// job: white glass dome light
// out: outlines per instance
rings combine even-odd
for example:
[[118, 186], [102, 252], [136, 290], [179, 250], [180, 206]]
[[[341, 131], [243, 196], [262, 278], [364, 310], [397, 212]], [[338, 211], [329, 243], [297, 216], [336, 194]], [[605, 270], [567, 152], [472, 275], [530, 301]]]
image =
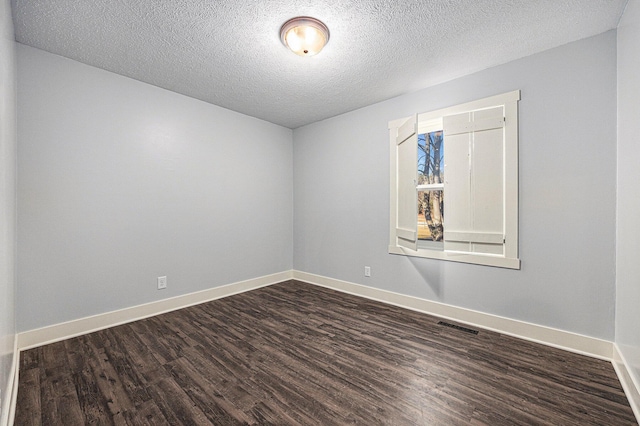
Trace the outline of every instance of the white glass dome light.
[[318, 54], [323, 48], [329, 40], [329, 31], [327, 26], [317, 19], [310, 17], [296, 17], [284, 23], [280, 31], [281, 39], [284, 45], [297, 54], [301, 56], [312, 56]]

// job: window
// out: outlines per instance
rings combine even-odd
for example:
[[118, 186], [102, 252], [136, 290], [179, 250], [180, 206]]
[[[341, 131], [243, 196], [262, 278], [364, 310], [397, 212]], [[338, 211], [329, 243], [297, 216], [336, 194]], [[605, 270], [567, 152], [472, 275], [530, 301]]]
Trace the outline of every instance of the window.
[[442, 120], [436, 120], [430, 123], [419, 126], [418, 131], [418, 156], [417, 171], [418, 175], [417, 186], [418, 219], [417, 248], [421, 248], [442, 250], [444, 233], [444, 153]]
[[518, 112], [519, 90], [501, 95], [389, 122], [391, 165], [390, 253], [432, 258], [517, 269], [521, 266], [518, 257]]

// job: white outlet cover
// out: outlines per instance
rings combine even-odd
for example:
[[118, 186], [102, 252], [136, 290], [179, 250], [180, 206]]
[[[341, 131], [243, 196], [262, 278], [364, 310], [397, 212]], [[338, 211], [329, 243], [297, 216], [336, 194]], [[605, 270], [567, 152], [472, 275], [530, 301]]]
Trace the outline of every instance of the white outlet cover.
[[158, 277], [157, 282], [157, 288], [160, 289], [166, 289], [167, 287], [167, 277], [165, 276], [161, 277]]
[[365, 277], [370, 277], [371, 275], [371, 268], [369, 266], [365, 266], [365, 272], [364, 270]]

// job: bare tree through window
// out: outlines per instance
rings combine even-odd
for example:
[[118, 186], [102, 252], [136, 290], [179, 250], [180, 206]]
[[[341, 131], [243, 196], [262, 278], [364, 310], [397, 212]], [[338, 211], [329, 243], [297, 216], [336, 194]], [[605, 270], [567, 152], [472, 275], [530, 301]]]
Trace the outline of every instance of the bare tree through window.
[[[418, 135], [418, 185], [441, 185], [444, 181], [444, 169], [443, 131], [439, 130]], [[441, 186], [440, 188], [426, 189], [418, 192], [418, 238], [422, 240], [442, 241], [443, 237], [444, 207], [444, 193]]]

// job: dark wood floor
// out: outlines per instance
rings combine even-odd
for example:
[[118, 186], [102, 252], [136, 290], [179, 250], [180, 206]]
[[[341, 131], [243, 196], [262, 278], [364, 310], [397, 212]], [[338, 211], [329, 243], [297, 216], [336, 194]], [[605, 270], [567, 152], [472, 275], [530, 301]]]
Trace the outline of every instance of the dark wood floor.
[[438, 325], [438, 318], [293, 281], [291, 281], [22, 352], [21, 357], [16, 425], [166, 425], [205, 425], [266, 424], [291, 425], [539, 425], [636, 425], [633, 414], [610, 363], [481, 330], [475, 335], [459, 329]]

